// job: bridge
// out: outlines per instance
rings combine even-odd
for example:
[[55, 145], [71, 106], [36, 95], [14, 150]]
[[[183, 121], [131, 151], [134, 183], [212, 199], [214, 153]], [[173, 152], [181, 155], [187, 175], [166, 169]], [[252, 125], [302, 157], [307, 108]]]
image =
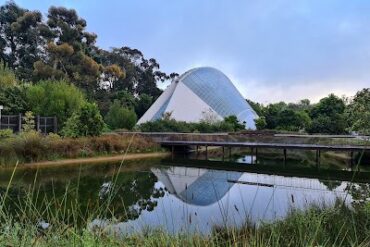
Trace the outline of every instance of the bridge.
[[321, 151], [329, 151], [346, 152], [350, 152], [351, 160], [353, 160], [354, 152], [370, 151], [370, 145], [336, 145], [330, 144], [327, 145], [323, 144], [285, 143], [279, 143], [257, 142], [217, 141], [185, 141], [157, 140], [160, 145], [167, 147], [171, 147], [172, 153], [172, 158], [174, 155], [174, 151], [175, 147], [183, 147], [185, 152], [186, 147], [192, 146], [196, 146], [196, 151], [198, 155], [200, 146], [205, 147], [206, 159], [208, 156], [208, 147], [222, 147], [223, 158], [225, 154], [225, 148], [229, 148], [229, 154], [231, 155], [231, 147], [247, 148], [251, 148], [251, 152], [257, 156], [259, 148], [278, 149], [283, 150], [284, 156], [284, 164], [287, 159], [287, 150], [292, 150], [296, 149], [303, 150], [311, 150], [316, 151], [316, 162], [318, 166], [320, 162]]

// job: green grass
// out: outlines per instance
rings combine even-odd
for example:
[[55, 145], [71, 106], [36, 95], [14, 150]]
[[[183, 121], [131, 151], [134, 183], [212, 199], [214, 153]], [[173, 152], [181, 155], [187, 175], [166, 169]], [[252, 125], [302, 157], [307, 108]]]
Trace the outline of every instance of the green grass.
[[[113, 188], [104, 201], [99, 203], [95, 203], [93, 207], [82, 208], [79, 202], [79, 184], [72, 186], [67, 184], [60, 195], [54, 187], [50, 188], [53, 196], [47, 197], [42, 197], [37, 185], [38, 176], [35, 176], [34, 183], [26, 189], [21, 189], [13, 185], [13, 179], [16, 173], [14, 168], [14, 172], [7, 187], [0, 191], [0, 246], [370, 246], [370, 204], [364, 199], [370, 196], [370, 191], [365, 188], [352, 187], [359, 192], [350, 194], [360, 196], [350, 208], [341, 201], [337, 201], [335, 205], [330, 207], [312, 205], [306, 210], [293, 210], [283, 219], [272, 222], [266, 222], [255, 226], [246, 219], [244, 227], [238, 228], [214, 228], [209, 236], [198, 233], [186, 233], [170, 234], [160, 229], [151, 229], [130, 235], [121, 235], [110, 232], [108, 228], [89, 227], [89, 223], [94, 219], [111, 219], [112, 224], [120, 222], [122, 218], [117, 217], [114, 200], [116, 196], [114, 188], [118, 180], [118, 175], [112, 175]], [[41, 220], [50, 223], [50, 228], [43, 230], [37, 225]]]

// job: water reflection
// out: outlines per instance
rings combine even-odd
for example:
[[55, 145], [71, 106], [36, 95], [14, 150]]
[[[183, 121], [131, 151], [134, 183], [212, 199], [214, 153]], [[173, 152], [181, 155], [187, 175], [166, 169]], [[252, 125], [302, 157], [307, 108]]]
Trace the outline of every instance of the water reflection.
[[184, 231], [189, 232], [199, 231], [203, 233], [209, 233], [213, 226], [241, 226], [248, 221], [257, 224], [262, 221], [269, 221], [283, 217], [292, 209], [296, 208], [303, 209], [313, 204], [330, 206], [338, 199], [344, 200], [347, 205], [351, 203], [352, 197], [346, 193], [347, 182], [338, 182], [335, 187], [329, 187], [317, 179], [290, 177], [243, 172], [214, 170], [208, 169], [173, 166], [172, 167], [152, 168], [151, 170], [158, 180], [153, 187], [164, 190], [164, 196], [158, 199], [156, 207], [151, 211], [142, 211], [139, 217], [135, 220], [113, 224], [103, 220], [95, 220], [90, 226], [98, 225], [105, 227], [114, 232], [125, 233], [140, 231], [147, 228], [161, 228], [173, 233]]

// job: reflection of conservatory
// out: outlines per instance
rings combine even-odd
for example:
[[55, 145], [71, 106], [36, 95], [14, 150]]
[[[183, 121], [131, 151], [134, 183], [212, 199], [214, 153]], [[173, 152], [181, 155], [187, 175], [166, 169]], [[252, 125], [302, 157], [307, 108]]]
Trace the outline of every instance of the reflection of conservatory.
[[160, 119], [165, 112], [171, 113], [171, 117], [179, 121], [194, 122], [198, 122], [201, 120], [221, 120], [226, 117], [232, 115], [237, 116], [238, 120], [245, 123], [247, 128], [251, 129], [255, 129], [255, 125], [254, 121], [258, 116], [242, 96], [227, 76], [218, 70], [210, 67], [203, 67], [190, 70], [186, 72], [178, 78], [174, 79], [170, 85], [154, 103], [142, 117], [137, 124]]
[[197, 168], [177, 167], [170, 167], [172, 168], [163, 170], [159, 169], [152, 169], [152, 171], [156, 176], [165, 186], [169, 192], [188, 204], [199, 206], [208, 206], [215, 203], [225, 196], [225, 195], [234, 184], [226, 181], [237, 181], [243, 173], [237, 172], [229, 172]]

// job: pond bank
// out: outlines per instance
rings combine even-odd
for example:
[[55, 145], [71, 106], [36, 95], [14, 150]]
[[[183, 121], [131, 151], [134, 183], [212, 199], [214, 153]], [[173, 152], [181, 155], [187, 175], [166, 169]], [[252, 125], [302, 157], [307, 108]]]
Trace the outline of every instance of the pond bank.
[[[116, 162], [123, 161], [139, 159], [155, 158], [166, 157], [170, 154], [166, 152], [154, 152], [152, 153], [142, 153], [126, 154], [110, 156], [101, 156], [84, 158], [64, 159], [52, 161], [43, 161], [39, 162], [29, 163], [18, 165], [17, 169], [27, 169], [29, 168], [34, 169], [52, 167], [57, 167], [73, 165], [90, 164], [96, 164], [100, 163], [104, 164], [112, 162]], [[15, 169], [12, 167], [8, 168], [2, 168], [5, 169]]]

